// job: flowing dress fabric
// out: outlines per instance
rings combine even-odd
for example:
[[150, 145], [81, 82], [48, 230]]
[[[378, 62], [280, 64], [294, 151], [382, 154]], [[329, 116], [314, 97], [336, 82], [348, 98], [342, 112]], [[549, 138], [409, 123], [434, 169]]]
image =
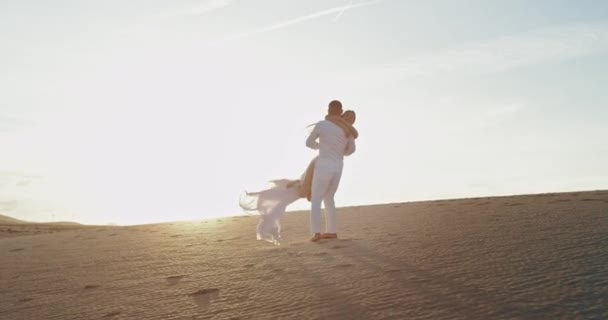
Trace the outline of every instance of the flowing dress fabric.
[[259, 219], [256, 231], [257, 240], [264, 240], [279, 245], [280, 243], [280, 219], [284, 214], [288, 205], [294, 202], [300, 198], [300, 188], [299, 181], [295, 180], [282, 179], [271, 181], [272, 184], [270, 188], [257, 192], [245, 192], [240, 198], [239, 203], [242, 209], [251, 214], [255, 214], [259, 215]]

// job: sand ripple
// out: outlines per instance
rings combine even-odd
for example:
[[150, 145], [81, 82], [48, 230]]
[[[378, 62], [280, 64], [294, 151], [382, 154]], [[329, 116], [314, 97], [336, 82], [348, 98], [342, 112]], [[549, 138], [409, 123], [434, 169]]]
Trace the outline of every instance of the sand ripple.
[[395, 204], [342, 209], [339, 213], [340, 239], [313, 243], [307, 241], [308, 215], [299, 213], [289, 214], [284, 221], [284, 243], [279, 247], [255, 240], [255, 217], [128, 227], [107, 227], [75, 229], [51, 234], [0, 238], [0, 319], [398, 319], [608, 319], [608, 191], [558, 194]]

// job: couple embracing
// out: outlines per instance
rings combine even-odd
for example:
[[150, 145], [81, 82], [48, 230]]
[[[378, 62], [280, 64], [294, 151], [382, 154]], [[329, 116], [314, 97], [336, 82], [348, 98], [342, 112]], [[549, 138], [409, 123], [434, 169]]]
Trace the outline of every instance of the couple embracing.
[[[313, 235], [311, 241], [315, 242], [324, 239], [337, 239], [336, 210], [334, 198], [339, 186], [342, 174], [344, 157], [353, 154], [356, 149], [355, 139], [359, 136], [353, 125], [356, 119], [356, 113], [351, 110], [344, 111], [341, 102], [337, 100], [329, 102], [327, 116], [316, 124], [306, 140], [306, 146], [314, 150], [318, 150], [318, 154], [310, 163], [299, 179], [295, 180], [286, 179], [274, 180], [271, 188], [257, 192], [247, 192], [240, 198], [240, 206], [247, 211], [259, 214], [259, 221], [257, 227], [257, 239], [269, 241], [278, 245], [280, 241], [280, 219], [285, 212], [288, 205], [301, 198], [306, 198], [311, 202], [310, 223], [310, 230]], [[325, 210], [326, 232], [321, 234], [321, 207], [323, 203]]]

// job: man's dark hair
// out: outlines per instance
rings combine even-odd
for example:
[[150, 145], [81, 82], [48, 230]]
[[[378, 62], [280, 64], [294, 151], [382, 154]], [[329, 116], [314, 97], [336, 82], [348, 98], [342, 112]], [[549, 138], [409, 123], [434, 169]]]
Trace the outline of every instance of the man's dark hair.
[[338, 115], [342, 114], [342, 104], [340, 101], [336, 100], [332, 100], [329, 104], [328, 108], [328, 112], [329, 114]]

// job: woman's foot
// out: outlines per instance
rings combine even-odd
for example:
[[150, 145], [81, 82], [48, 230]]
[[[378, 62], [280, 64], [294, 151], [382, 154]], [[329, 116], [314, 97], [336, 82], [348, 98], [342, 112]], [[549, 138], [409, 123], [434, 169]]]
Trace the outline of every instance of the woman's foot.
[[315, 233], [313, 237], [309, 240], [313, 242], [314, 242], [318, 241], [322, 239], [322, 237], [320, 233]]
[[321, 238], [326, 239], [336, 239], [338, 238], [337, 233], [323, 233], [321, 236]]

